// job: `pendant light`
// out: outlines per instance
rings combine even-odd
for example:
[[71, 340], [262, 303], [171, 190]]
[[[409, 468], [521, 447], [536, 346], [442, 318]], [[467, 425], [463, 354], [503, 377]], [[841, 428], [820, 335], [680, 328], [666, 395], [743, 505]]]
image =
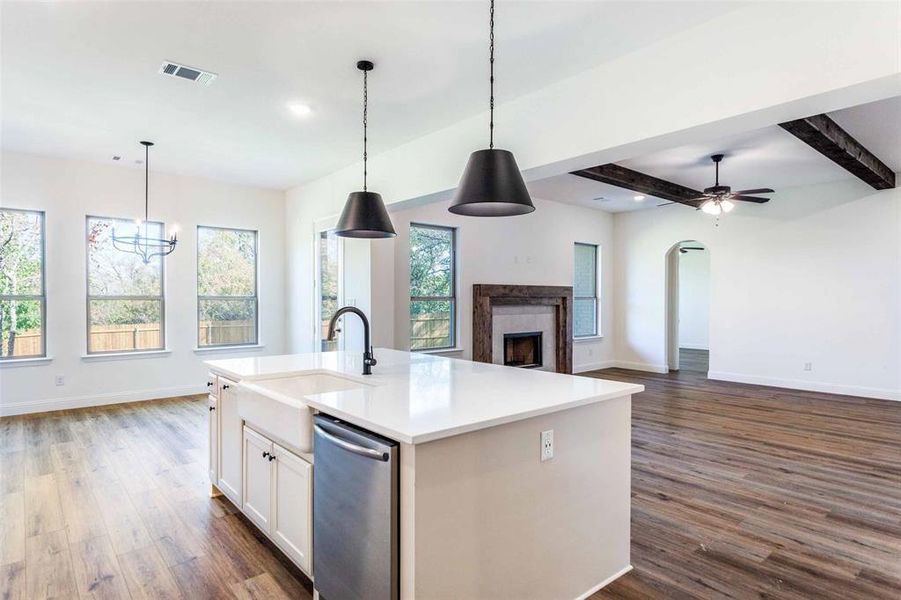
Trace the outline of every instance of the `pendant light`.
[[[149, 148], [154, 145], [151, 141], [142, 141], [139, 143], [145, 147], [145, 214], [143, 222], [137, 220], [137, 229], [134, 235], [119, 236], [114, 227], [112, 231], [112, 239], [113, 247], [120, 251], [136, 254], [141, 257], [144, 264], [149, 264], [152, 258], [158, 256], [166, 256], [174, 252], [177, 242], [177, 237], [175, 233], [168, 239], [152, 237], [148, 235], [149, 219]], [[141, 229], [143, 223], [143, 236]]]
[[335, 230], [335, 235], [343, 237], [358, 238], [384, 238], [395, 237], [396, 234], [380, 194], [367, 190], [367, 150], [368, 100], [367, 77], [368, 72], [374, 69], [374, 64], [367, 60], [357, 61], [357, 68], [363, 72], [363, 191], [350, 192]]
[[513, 216], [532, 213], [535, 209], [512, 152], [494, 148], [494, 9], [495, 1], [490, 0], [490, 41], [489, 45], [490, 93], [489, 148], [475, 151], [470, 156], [448, 211], [461, 215], [483, 217]]

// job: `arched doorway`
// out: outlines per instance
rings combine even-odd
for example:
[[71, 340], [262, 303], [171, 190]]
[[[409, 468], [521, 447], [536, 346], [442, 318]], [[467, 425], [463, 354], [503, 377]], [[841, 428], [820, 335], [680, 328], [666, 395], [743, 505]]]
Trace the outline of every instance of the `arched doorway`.
[[673, 245], [666, 254], [666, 348], [667, 364], [670, 371], [691, 371], [706, 374], [709, 368], [710, 256], [707, 246], [695, 240], [683, 240]]

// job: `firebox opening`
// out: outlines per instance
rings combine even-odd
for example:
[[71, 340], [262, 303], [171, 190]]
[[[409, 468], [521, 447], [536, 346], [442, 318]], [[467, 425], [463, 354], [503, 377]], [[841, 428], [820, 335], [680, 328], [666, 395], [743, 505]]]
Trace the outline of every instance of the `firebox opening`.
[[542, 366], [542, 332], [526, 332], [522, 333], [516, 333], [504, 334], [504, 365], [523, 368], [536, 368]]

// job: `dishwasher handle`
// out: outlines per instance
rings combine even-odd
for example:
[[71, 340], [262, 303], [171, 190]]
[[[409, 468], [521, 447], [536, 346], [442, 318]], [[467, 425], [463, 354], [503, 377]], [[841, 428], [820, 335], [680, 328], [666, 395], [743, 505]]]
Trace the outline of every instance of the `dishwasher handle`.
[[352, 453], [368, 458], [384, 462], [389, 461], [389, 453], [357, 445], [344, 440], [330, 433], [317, 424], [313, 425], [314, 430], [330, 442]]

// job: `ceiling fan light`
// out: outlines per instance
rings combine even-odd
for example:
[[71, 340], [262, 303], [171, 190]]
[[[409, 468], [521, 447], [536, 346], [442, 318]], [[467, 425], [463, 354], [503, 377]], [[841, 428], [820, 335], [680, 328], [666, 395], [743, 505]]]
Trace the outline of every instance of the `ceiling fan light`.
[[706, 200], [701, 206], [701, 210], [706, 213], [714, 216], [718, 216], [722, 212], [720, 207], [716, 201], [712, 200]]
[[728, 200], [724, 200], [719, 203], [724, 213], [729, 213], [735, 206], [735, 205], [732, 201]]

